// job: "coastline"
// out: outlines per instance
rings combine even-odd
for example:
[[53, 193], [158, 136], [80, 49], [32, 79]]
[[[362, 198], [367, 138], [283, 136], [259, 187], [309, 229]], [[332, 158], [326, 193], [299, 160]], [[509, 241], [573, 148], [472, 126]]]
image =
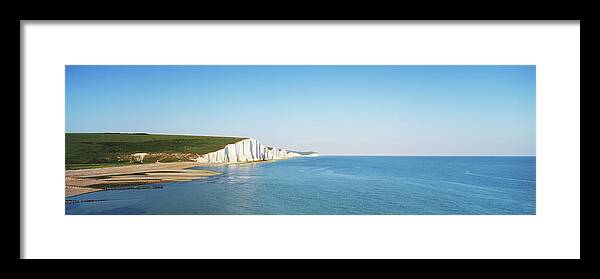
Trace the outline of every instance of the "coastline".
[[205, 166], [236, 165], [246, 165], [259, 164], [279, 161], [279, 159], [259, 161], [241, 162], [217, 163], [179, 162], [152, 163], [99, 168], [69, 170], [65, 170], [65, 198], [67, 198], [89, 193], [119, 188], [123, 189], [128, 187], [140, 189], [153, 187], [143, 185], [150, 185], [159, 183], [189, 181], [222, 174], [221, 172], [191, 169], [192, 167]]
[[120, 187], [127, 187], [168, 182], [186, 181], [190, 181], [194, 179], [200, 179], [221, 174], [220, 172], [205, 170], [194, 170], [189, 168], [201, 166], [217, 165], [213, 164], [191, 162], [170, 162], [166, 163], [155, 163], [123, 166], [100, 168], [72, 170], [65, 170], [65, 198], [76, 196], [83, 194], [105, 190]]

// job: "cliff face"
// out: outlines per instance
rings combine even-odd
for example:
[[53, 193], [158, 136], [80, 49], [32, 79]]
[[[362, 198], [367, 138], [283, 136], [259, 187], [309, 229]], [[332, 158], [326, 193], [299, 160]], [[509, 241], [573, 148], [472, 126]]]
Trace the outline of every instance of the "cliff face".
[[249, 139], [245, 139], [234, 144], [228, 144], [223, 149], [203, 155], [197, 158], [196, 161], [202, 163], [235, 163], [286, 159], [294, 157], [306, 156], [293, 152], [289, 152], [283, 149], [275, 148], [269, 148], [261, 144], [256, 139], [250, 138]]

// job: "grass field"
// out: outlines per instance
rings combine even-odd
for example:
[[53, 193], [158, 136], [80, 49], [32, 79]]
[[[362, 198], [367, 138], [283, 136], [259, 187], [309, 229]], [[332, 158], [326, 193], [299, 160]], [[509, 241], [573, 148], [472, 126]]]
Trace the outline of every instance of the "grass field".
[[131, 154], [141, 152], [150, 153], [143, 162], [153, 162], [157, 161], [166, 162], [178, 161], [212, 152], [221, 149], [226, 145], [240, 141], [245, 138], [223, 137], [194, 136], [168, 135], [109, 133], [65, 133], [65, 163], [66, 169], [96, 168], [131, 164], [128, 158]]

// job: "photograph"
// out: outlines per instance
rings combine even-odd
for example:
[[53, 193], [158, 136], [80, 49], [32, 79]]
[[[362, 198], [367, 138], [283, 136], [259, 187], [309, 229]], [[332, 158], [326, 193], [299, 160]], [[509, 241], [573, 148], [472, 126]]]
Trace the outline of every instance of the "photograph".
[[49, 21], [27, 20], [21, 22], [21, 230], [20, 257], [24, 259], [581, 259], [580, 100], [580, 19], [534, 21], [300, 21]]
[[79, 65], [65, 65], [65, 175], [65, 215], [536, 215], [536, 65]]

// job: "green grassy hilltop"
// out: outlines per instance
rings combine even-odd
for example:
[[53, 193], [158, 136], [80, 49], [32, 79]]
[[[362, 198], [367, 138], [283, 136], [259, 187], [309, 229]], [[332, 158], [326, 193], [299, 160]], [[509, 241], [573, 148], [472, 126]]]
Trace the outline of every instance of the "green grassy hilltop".
[[75, 169], [103, 167], [132, 164], [131, 155], [135, 153], [149, 153], [144, 159], [143, 163], [185, 161], [204, 154], [222, 149], [225, 145], [237, 142], [245, 138], [200, 136], [161, 135], [138, 133], [65, 133], [65, 161], [66, 169]]

